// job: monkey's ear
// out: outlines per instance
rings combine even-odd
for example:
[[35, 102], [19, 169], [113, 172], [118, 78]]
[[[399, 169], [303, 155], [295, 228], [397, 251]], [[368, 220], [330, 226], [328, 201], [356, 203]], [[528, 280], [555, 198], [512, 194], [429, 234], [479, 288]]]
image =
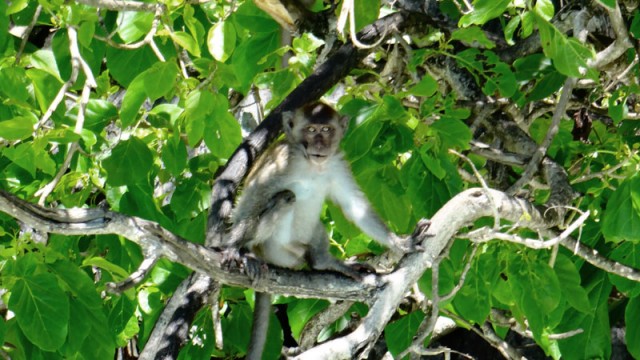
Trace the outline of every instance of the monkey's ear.
[[294, 125], [294, 121], [295, 113], [292, 111], [286, 111], [282, 113], [282, 123], [285, 134], [289, 135], [293, 132], [292, 131]]
[[345, 115], [344, 116], [340, 116], [338, 122], [342, 129], [346, 131], [347, 127], [348, 129], [349, 121], [349, 117]]
[[286, 111], [282, 113], [282, 118], [283, 126], [286, 130], [287, 128], [292, 129], [294, 125], [293, 121], [295, 115], [293, 111]]

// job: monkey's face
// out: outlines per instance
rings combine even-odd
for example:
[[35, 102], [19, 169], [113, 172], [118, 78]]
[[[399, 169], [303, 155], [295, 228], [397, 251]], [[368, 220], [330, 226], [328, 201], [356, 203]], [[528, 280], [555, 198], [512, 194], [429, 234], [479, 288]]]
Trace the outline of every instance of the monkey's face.
[[311, 123], [305, 125], [301, 130], [302, 139], [301, 143], [305, 151], [306, 157], [312, 162], [316, 164], [324, 163], [329, 157], [335, 154], [338, 148], [341, 136], [341, 131], [332, 124], [317, 124]]
[[329, 106], [321, 102], [315, 102], [306, 105], [294, 112], [288, 112], [283, 114], [283, 126], [287, 135], [288, 142], [295, 148], [300, 149], [305, 158], [317, 165], [323, 164], [332, 156], [337, 152], [346, 127], [346, 118], [342, 117], [333, 109]]

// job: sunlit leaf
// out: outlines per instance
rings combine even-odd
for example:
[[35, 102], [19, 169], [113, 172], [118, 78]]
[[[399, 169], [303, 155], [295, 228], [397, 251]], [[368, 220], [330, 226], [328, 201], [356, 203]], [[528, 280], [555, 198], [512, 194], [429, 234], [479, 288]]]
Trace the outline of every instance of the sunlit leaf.
[[511, 2], [511, 0], [477, 0], [473, 2], [474, 9], [460, 19], [459, 24], [462, 27], [466, 27], [473, 24], [482, 25], [488, 21], [501, 15], [507, 8]]
[[10, 120], [0, 121], [0, 138], [7, 140], [19, 140], [24, 139], [32, 135], [34, 124], [31, 118], [25, 117], [17, 117]]
[[236, 33], [235, 28], [231, 22], [225, 21], [220, 21], [208, 31], [207, 44], [210, 54], [217, 60], [224, 63], [231, 55], [235, 49], [236, 41]]

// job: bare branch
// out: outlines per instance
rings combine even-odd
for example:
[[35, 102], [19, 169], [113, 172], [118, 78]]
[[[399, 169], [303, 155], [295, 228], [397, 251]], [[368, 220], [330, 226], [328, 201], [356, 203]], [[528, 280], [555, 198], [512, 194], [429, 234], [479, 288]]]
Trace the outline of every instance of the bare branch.
[[136, 1], [118, 0], [76, 0], [76, 2], [87, 5], [99, 8], [116, 11], [127, 11], [150, 12], [155, 12], [157, 8], [163, 6], [158, 3], [148, 3]]
[[359, 282], [338, 274], [301, 272], [272, 268], [263, 280], [256, 284], [238, 268], [222, 268], [222, 253], [187, 241], [171, 233], [154, 222], [109, 211], [98, 209], [49, 209], [22, 200], [0, 189], [0, 210], [34, 228], [45, 232], [67, 235], [83, 235], [114, 234], [122, 236], [140, 245], [145, 253], [151, 253], [185, 265], [201, 273], [211, 276], [224, 283], [244, 287], [252, 287], [260, 291], [271, 291], [282, 294], [304, 297], [341, 299], [362, 301], [367, 299], [374, 290], [383, 284], [373, 275], [366, 276], [363, 281]]
[[23, 33], [21, 37], [22, 37], [20, 45], [15, 57], [15, 64], [19, 64], [21, 58], [27, 43], [30, 35], [37, 21], [40, 16], [42, 9], [42, 5], [38, 5], [36, 8], [32, 18], [29, 24]]
[[559, 125], [561, 120], [565, 115], [566, 108], [574, 86], [576, 81], [576, 78], [568, 78], [565, 82], [548, 130], [546, 135], [543, 141], [533, 155], [521, 177], [512, 185], [508, 191], [508, 193], [513, 194], [530, 181], [539, 168], [540, 163], [545, 156], [547, 151], [559, 129]]
[[[77, 30], [72, 26], [68, 26], [68, 33], [72, 70], [72, 74], [69, 81], [65, 83], [58, 93], [56, 101], [60, 95], [59, 101], [62, 101], [62, 96], [67, 89], [77, 81], [78, 73], [81, 68], [86, 77], [78, 106], [78, 113], [74, 129], [74, 133], [80, 135], [84, 127], [85, 113], [87, 104], [89, 103], [91, 89], [96, 88], [97, 84], [90, 67], [82, 57], [78, 45]], [[44, 205], [47, 198], [51, 193], [67, 171], [76, 152], [79, 148], [79, 142], [75, 141], [69, 145], [65, 158], [62, 165], [58, 170], [52, 181], [37, 191], [34, 195], [39, 197], [38, 205]], [[57, 106], [54, 101], [47, 111], [48, 115], [42, 118], [41, 123], [51, 115]]]

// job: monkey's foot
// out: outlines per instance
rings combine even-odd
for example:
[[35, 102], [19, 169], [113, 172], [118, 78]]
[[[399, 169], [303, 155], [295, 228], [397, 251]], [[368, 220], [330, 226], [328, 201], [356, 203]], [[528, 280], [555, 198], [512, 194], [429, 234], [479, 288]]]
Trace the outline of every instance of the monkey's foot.
[[419, 243], [421, 242], [428, 237], [432, 237], [435, 235], [433, 234], [429, 234], [428, 231], [430, 227], [431, 223], [431, 220], [422, 218], [418, 223], [412, 235], [411, 236], [414, 240], [414, 242]]
[[[344, 264], [346, 265], [354, 271], [355, 271], [358, 276], [358, 278], [354, 278], [354, 279], [359, 280], [362, 278], [363, 274], [375, 274], [376, 272], [375, 268], [369, 264], [356, 262], [349, 262], [349, 261]], [[351, 276], [348, 274], [344, 274], [349, 276]]]
[[255, 286], [260, 281], [266, 278], [266, 275], [268, 271], [268, 267], [266, 263], [256, 257], [252, 254], [246, 254], [243, 258], [243, 270], [247, 276], [251, 279], [253, 285]]
[[261, 279], [265, 277], [268, 270], [267, 264], [250, 253], [242, 253], [237, 249], [230, 248], [223, 251], [222, 267], [228, 270], [239, 269], [248, 276], [254, 285]]

